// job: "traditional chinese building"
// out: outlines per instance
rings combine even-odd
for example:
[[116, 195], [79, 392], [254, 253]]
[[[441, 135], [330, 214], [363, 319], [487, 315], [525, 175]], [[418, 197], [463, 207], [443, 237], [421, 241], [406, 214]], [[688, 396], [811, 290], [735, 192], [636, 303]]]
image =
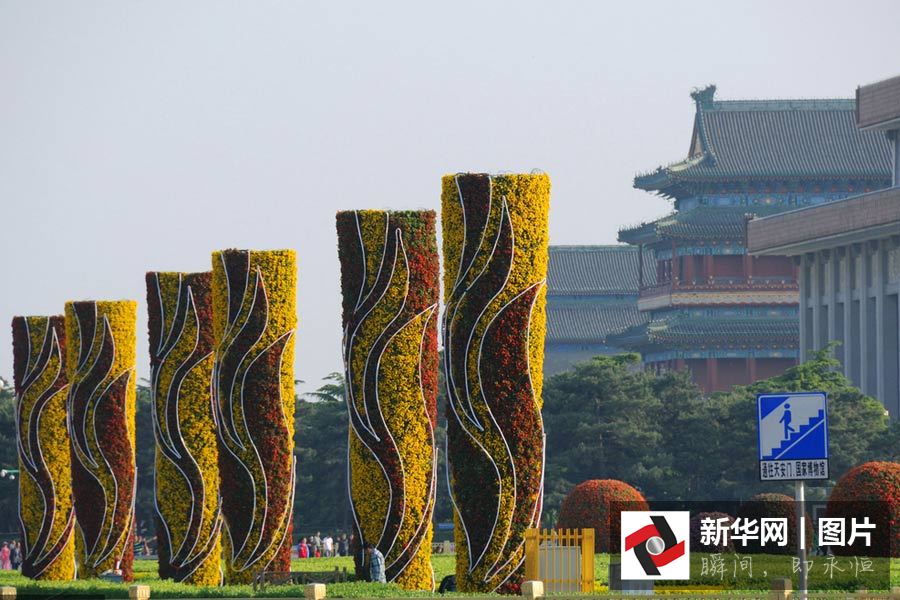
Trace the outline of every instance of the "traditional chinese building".
[[607, 342], [608, 336], [644, 322], [647, 317], [638, 311], [637, 304], [639, 288], [639, 260], [637, 247], [624, 245], [602, 246], [551, 246], [549, 257], [547, 311], [548, 329], [545, 344], [544, 374], [548, 376], [567, 370], [576, 363], [598, 355], [623, 351]]
[[843, 365], [843, 372], [865, 393], [878, 398], [894, 419], [900, 418], [900, 251], [900, 76], [892, 79], [857, 88], [857, 123], [860, 128], [883, 136], [893, 148], [893, 184], [891, 188], [851, 197], [826, 205], [809, 207], [754, 220], [748, 224], [748, 243], [751, 253], [760, 257], [789, 255], [800, 268], [800, 353], [803, 358], [835, 341], [840, 342], [833, 352]]
[[654, 261], [639, 265], [639, 310], [648, 316], [647, 322], [610, 338], [609, 343], [641, 352], [645, 364], [660, 369], [690, 369], [695, 381], [708, 393], [779, 374], [799, 360], [798, 272], [791, 259], [780, 256], [750, 256], [745, 248], [747, 219], [834, 201], [850, 195], [886, 187], [891, 183], [890, 151], [884, 136], [856, 129], [854, 100], [770, 100], [716, 101], [714, 85], [691, 94], [697, 107], [687, 158], [635, 178], [634, 186], [672, 199], [674, 211], [661, 219], [619, 231], [619, 240], [653, 252]]

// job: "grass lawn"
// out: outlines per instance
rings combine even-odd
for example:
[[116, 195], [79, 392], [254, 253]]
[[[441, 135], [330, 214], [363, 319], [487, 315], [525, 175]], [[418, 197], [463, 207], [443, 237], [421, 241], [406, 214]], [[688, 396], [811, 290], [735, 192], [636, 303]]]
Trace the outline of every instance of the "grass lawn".
[[[771, 579], [792, 576], [791, 556], [753, 555], [749, 564], [740, 561], [743, 555], [721, 555], [723, 562], [715, 562], [716, 569], [712, 570], [713, 563], [708, 554], [692, 554], [692, 576], [704, 587], [708, 598], [710, 593], [730, 594], [726, 584], [738, 581], [742, 590], [760, 590], [759, 598], [765, 598]], [[251, 586], [197, 587], [160, 580], [156, 572], [157, 562], [149, 560], [136, 560], [135, 565], [135, 583], [149, 584], [152, 589], [151, 598], [200, 598], [303, 597], [303, 586], [270, 586], [263, 592], [254, 595]], [[101, 595], [111, 598], [127, 598], [128, 585], [94, 580], [86, 580], [62, 583], [54, 582], [34, 582], [14, 572], [0, 571], [0, 585], [15, 585], [20, 595], [85, 594]], [[815, 590], [854, 590], [864, 586], [872, 590], [885, 588], [868, 574], [861, 573], [861, 584], [847, 568], [846, 559], [834, 570], [830, 579], [824, 575], [824, 559], [822, 563], [814, 562], [809, 587]], [[430, 593], [405, 591], [394, 585], [350, 582], [328, 586], [328, 598], [427, 597]], [[345, 557], [292, 560], [292, 569], [296, 571], [329, 571], [337, 567], [352, 570], [352, 559]], [[598, 554], [595, 559], [595, 588], [599, 593], [606, 590], [610, 554]], [[455, 555], [434, 555], [433, 562], [437, 582], [455, 570]], [[891, 560], [891, 586], [900, 586], [900, 560]], [[688, 587], [669, 584], [656, 586], [660, 592], [684, 593], [692, 590]], [[886, 559], [880, 559], [881, 563], [873, 562], [872, 569], [884, 568]], [[706, 574], [702, 575], [704, 563], [706, 557]], [[837, 568], [844, 568], [840, 573]]]

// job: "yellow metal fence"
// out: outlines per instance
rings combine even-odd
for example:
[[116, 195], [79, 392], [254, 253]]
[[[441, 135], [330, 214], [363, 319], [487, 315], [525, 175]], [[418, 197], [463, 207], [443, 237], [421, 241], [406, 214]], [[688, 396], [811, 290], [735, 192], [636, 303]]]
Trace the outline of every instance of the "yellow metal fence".
[[525, 580], [542, 580], [546, 593], [583, 592], [592, 592], [594, 581], [594, 529], [562, 529], [558, 530], [538, 529], [528, 529], [525, 535]]

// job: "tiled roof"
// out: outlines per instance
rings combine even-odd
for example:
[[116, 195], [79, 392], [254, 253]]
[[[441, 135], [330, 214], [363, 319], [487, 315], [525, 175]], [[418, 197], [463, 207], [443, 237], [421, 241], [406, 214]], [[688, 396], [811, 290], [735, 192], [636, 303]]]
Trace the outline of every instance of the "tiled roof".
[[[589, 295], [618, 295], [638, 293], [638, 249], [633, 246], [550, 246], [548, 274], [548, 294], [580, 296]], [[655, 261], [650, 253], [645, 253], [645, 284], [655, 283]]]
[[698, 316], [682, 313], [675, 313], [630, 329], [612, 338], [609, 343], [635, 349], [653, 347], [678, 348], [724, 348], [750, 346], [775, 347], [796, 347], [799, 343], [799, 320], [796, 315], [773, 316]]
[[692, 145], [693, 156], [634, 178], [636, 188], [662, 192], [679, 182], [776, 178], [810, 179], [819, 178], [889, 179], [891, 164], [890, 147], [883, 134], [876, 132], [861, 132], [856, 128], [855, 100], [768, 100], [714, 101], [715, 86], [693, 93], [697, 108]]
[[593, 302], [585, 300], [570, 302], [551, 297], [548, 301], [547, 310], [547, 343], [605, 343], [608, 335], [622, 332], [628, 328], [646, 322], [646, 314], [638, 311], [636, 301], [602, 302]]
[[776, 205], [756, 205], [752, 206], [725, 206], [721, 207], [701, 206], [687, 210], [674, 212], [653, 222], [645, 223], [635, 227], [624, 229], [619, 232], [619, 239], [624, 242], [634, 243], [665, 238], [670, 239], [701, 240], [720, 240], [743, 241], [745, 234], [745, 221], [748, 215], [765, 216], [786, 210], [784, 206]]

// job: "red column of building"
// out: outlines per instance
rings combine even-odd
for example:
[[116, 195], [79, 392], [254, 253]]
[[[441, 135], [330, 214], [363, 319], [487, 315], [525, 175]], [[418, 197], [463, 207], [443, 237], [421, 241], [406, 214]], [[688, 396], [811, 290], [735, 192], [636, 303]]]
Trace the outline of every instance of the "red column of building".
[[671, 275], [671, 279], [673, 283], [673, 289], [680, 280], [680, 264], [681, 258], [677, 254], [677, 246], [673, 240], [671, 243], [671, 251], [672, 255], [671, 260], [671, 267], [672, 271]]
[[707, 370], [706, 392], [715, 392], [718, 386], [717, 369], [717, 362], [715, 358], [706, 358]]
[[755, 357], [749, 357], [747, 360], [747, 368], [749, 379], [749, 383], [754, 383], [757, 379], [757, 366]]
[[704, 263], [704, 283], [710, 283], [714, 275], [713, 268], [713, 255], [705, 255], [703, 263]]
[[643, 258], [644, 252], [644, 248], [643, 244], [639, 244], [638, 249], [639, 257], [638, 255], [639, 271], [639, 290], [643, 289], [644, 285], [643, 276], [644, 263]]

